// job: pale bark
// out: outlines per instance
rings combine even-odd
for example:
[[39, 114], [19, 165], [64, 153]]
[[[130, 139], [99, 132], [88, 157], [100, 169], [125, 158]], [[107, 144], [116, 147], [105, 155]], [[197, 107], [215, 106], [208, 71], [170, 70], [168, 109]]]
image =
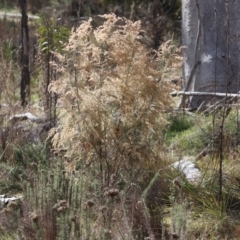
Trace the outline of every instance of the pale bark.
[[217, 97], [236, 98], [238, 97], [239, 99], [240, 95], [240, 94], [224, 93], [208, 92], [190, 92], [184, 91], [180, 91], [178, 92], [172, 92], [171, 95], [173, 97], [184, 95], [185, 96], [198, 96], [202, 97], [206, 96]]
[[[184, 50], [184, 65], [183, 76], [185, 83], [184, 91], [211, 92], [226, 93], [224, 92], [235, 93], [239, 92], [239, 62], [240, 32], [239, 23], [240, 25], [240, 1], [230, 0], [218, 0], [214, 1], [204, 0], [182, 0], [182, 44], [187, 47]], [[204, 101], [207, 102], [216, 100], [218, 99], [208, 96], [193, 96], [190, 102], [190, 108], [198, 108]]]
[[[0, 19], [4, 19], [7, 18], [9, 20], [14, 20], [18, 21], [21, 17], [22, 19], [22, 14], [17, 12], [8, 12], [0, 11]], [[39, 20], [40, 18], [39, 16], [28, 14], [28, 20]]]

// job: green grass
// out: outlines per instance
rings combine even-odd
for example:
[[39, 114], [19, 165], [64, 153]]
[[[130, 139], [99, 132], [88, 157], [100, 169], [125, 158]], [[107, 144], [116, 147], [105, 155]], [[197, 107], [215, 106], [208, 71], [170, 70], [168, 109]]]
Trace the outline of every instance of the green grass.
[[[165, 138], [165, 142], [167, 146], [176, 151], [176, 154], [185, 155], [189, 155], [194, 156], [200, 153], [203, 149], [207, 147], [211, 150], [217, 151], [219, 144], [219, 137], [220, 125], [222, 124], [221, 111], [219, 111], [215, 117], [211, 115], [198, 114], [186, 115], [182, 113], [169, 118], [169, 124], [164, 134]], [[224, 123], [224, 145], [229, 148], [238, 146], [240, 142], [240, 123], [237, 110], [232, 110], [225, 120]]]
[[[208, 145], [211, 140], [211, 120], [207, 117], [196, 115], [189, 116], [181, 113], [169, 119], [170, 123], [165, 133], [165, 137], [167, 146], [173, 149], [177, 154], [184, 155], [194, 155], [199, 153], [199, 151]], [[203, 118], [200, 120], [198, 119]]]

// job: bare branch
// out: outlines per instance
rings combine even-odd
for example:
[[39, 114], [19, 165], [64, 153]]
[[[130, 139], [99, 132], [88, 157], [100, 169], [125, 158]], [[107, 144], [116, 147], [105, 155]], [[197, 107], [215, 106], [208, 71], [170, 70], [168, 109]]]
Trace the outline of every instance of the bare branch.
[[206, 92], [193, 92], [177, 91], [179, 92], [175, 91], [171, 93], [171, 96], [174, 97], [182, 95], [187, 96], [208, 96], [225, 97], [232, 98], [240, 96], [239, 94], [226, 93], [222, 93]]

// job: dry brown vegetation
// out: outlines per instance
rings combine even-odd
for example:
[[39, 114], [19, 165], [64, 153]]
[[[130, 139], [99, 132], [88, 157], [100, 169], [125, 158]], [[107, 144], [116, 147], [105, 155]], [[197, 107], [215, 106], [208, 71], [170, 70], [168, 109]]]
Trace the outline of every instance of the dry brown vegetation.
[[[12, 53], [11, 46], [1, 49], [0, 68], [1, 107], [0, 111], [1, 131], [0, 194], [8, 193], [12, 195], [22, 196], [22, 200], [1, 205], [0, 220], [0, 239], [67, 239], [71, 240], [118, 239], [154, 239], [159, 240], [184, 239], [238, 239], [239, 227], [239, 145], [238, 134], [239, 128], [238, 109], [232, 110], [226, 120], [224, 127], [223, 198], [219, 201], [219, 176], [218, 172], [219, 156], [219, 144], [218, 137], [222, 110], [215, 111], [215, 115], [198, 113], [189, 115], [174, 110], [175, 104], [170, 95], [174, 87], [171, 82], [180, 76], [182, 60], [179, 49], [170, 41], [163, 43], [159, 49], [152, 50], [147, 47], [143, 30], [139, 21], [133, 22], [125, 18], [120, 18], [113, 14], [98, 16], [100, 20], [96, 25], [96, 19], [84, 21], [78, 27], [73, 29], [69, 38], [67, 30], [58, 25], [57, 20], [43, 22], [38, 31], [40, 45], [32, 74], [33, 78], [32, 98], [31, 103], [25, 108], [20, 108], [19, 85], [20, 81], [18, 64]], [[188, 181], [183, 174], [173, 170], [169, 165], [187, 155], [199, 156], [198, 163], [203, 175], [199, 183], [195, 184]], [[31, 121], [9, 120], [12, 115], [27, 111], [40, 116], [43, 121]], [[62, 42], [60, 34], [52, 34], [46, 50], [47, 33], [52, 32], [56, 29], [67, 34]], [[56, 122], [47, 139], [47, 131], [52, 127], [51, 123], [53, 114]], [[43, 91], [38, 89], [39, 82], [44, 82]], [[50, 121], [49, 127], [43, 124]], [[54, 102], [46, 104], [49, 99]]]
[[[62, 237], [69, 239], [106, 239], [139, 239], [150, 236], [158, 238], [169, 233], [162, 230], [161, 205], [167, 200], [162, 192], [154, 193], [155, 184], [159, 183], [161, 190], [168, 191], [167, 185], [160, 183], [164, 176], [155, 173], [166, 167], [163, 151], [162, 131], [167, 122], [167, 114], [172, 111], [172, 102], [170, 97], [171, 85], [169, 79], [181, 65], [179, 50], [168, 41], [157, 50], [149, 51], [141, 41], [142, 35], [140, 22], [132, 22], [124, 18], [119, 18], [112, 14], [102, 16], [104, 23], [95, 29], [89, 19], [73, 31], [66, 46], [52, 57], [51, 70], [57, 72], [48, 89], [58, 95], [57, 113], [58, 117], [57, 126], [51, 130], [50, 138], [55, 149], [54, 154], [49, 151], [47, 146], [32, 140], [33, 145], [24, 144], [25, 139], [19, 136], [26, 136], [36, 127], [23, 123], [14, 122], [8, 129], [22, 129], [17, 138], [4, 136], [5, 127], [1, 135], [5, 142], [4, 157], [14, 167], [13, 178], [20, 180], [18, 188], [23, 190], [23, 205], [16, 205], [18, 214], [14, 215], [11, 206], [4, 207], [2, 212], [3, 226], [8, 229], [6, 218], [20, 228], [17, 234], [29, 239], [57, 239]], [[19, 96], [15, 100], [6, 94], [14, 92], [7, 76], [1, 80], [5, 85], [4, 99], [10, 99], [6, 102], [12, 112], [2, 114], [5, 117], [15, 114], [14, 105]], [[5, 151], [7, 145], [12, 146], [9, 154]], [[6, 126], [11, 123], [6, 117], [3, 121]], [[9, 181], [10, 189], [16, 187]], [[156, 200], [148, 202], [154, 195]], [[1, 64], [8, 64], [4, 58]], [[2, 171], [8, 171], [6, 165]], [[56, 154], [60, 156], [61, 160], [55, 157]], [[18, 73], [15, 68], [12, 73]], [[35, 108], [29, 105], [31, 111]], [[38, 150], [39, 156], [34, 155]]]
[[[118, 199], [111, 207], [106, 210], [108, 216], [105, 223], [99, 220], [103, 217], [96, 213], [99, 219], [98, 224], [114, 238], [119, 238], [121, 234], [128, 234], [128, 239], [135, 232], [136, 236], [143, 237], [144, 233], [137, 227], [139, 223], [147, 235], [161, 234], [161, 221], [155, 223], [155, 230], [152, 230], [150, 213], [145, 203], [135, 206], [138, 202], [146, 201], [147, 195], [143, 197], [141, 193], [147, 186], [156, 169], [161, 170], [164, 166], [164, 159], [162, 152], [162, 131], [166, 123], [166, 114], [170, 112], [171, 106], [171, 100], [169, 96], [171, 89], [169, 82], [164, 77], [168, 72], [181, 66], [181, 60], [177, 54], [177, 49], [167, 43], [157, 51], [150, 52], [137, 40], [141, 29], [140, 22], [132, 22], [123, 18], [117, 18], [114, 14], [102, 16], [106, 19], [103, 25], [96, 29], [92, 27], [90, 20], [82, 24], [77, 30], [73, 32], [65, 49], [66, 55], [58, 55], [58, 62], [53, 63], [61, 73], [61, 78], [50, 85], [50, 90], [58, 94], [60, 105], [58, 127], [52, 130], [54, 147], [66, 149], [65, 157], [70, 163], [66, 166], [71, 170], [85, 171], [86, 180], [96, 184], [94, 192], [94, 204], [99, 208], [109, 204], [109, 198]], [[140, 209], [135, 213], [128, 213], [129, 208], [136, 208]], [[153, 213], [157, 203], [153, 200], [151, 212]], [[115, 221], [122, 226], [121, 230], [115, 227]], [[111, 220], [116, 213], [118, 220]], [[89, 192], [91, 187], [89, 186], [84, 191]], [[136, 193], [132, 186], [139, 189]], [[103, 233], [99, 234], [97, 238], [101, 238]], [[120, 182], [125, 187], [120, 187]]]
[[[112, 165], [113, 169], [111, 173], [115, 173], [122, 164], [128, 166], [132, 154], [135, 158], [132, 164], [138, 165], [148, 157], [150, 161], [159, 160], [159, 147], [161, 132], [166, 122], [166, 113], [170, 110], [171, 100], [168, 96], [171, 90], [169, 82], [163, 76], [174, 68], [180, 67], [181, 63], [173, 48], [167, 44], [162, 46], [158, 51], [150, 52], [137, 40], [140, 30], [140, 23], [118, 18], [114, 15], [105, 15], [106, 20], [102, 26], [94, 30], [91, 25], [91, 20], [81, 25], [71, 36], [68, 44], [65, 48], [67, 55], [58, 55], [60, 63], [54, 63], [62, 75], [59, 79], [51, 84], [50, 89], [58, 94], [60, 105], [60, 121], [53, 139], [54, 146], [67, 148], [67, 154], [89, 164], [100, 158]], [[168, 58], [164, 57], [168, 53]]]

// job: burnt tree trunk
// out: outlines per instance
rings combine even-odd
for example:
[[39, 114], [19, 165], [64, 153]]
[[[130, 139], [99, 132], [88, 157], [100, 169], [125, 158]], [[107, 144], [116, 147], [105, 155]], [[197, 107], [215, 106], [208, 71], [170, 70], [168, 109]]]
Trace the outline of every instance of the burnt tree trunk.
[[30, 82], [29, 63], [29, 32], [28, 25], [27, 6], [27, 0], [19, 0], [19, 2], [21, 10], [22, 17], [21, 22], [21, 35], [22, 55], [22, 60], [21, 58], [22, 63], [21, 82], [21, 88], [20, 92], [21, 96], [21, 104], [22, 106], [26, 106], [28, 104], [30, 96]]

